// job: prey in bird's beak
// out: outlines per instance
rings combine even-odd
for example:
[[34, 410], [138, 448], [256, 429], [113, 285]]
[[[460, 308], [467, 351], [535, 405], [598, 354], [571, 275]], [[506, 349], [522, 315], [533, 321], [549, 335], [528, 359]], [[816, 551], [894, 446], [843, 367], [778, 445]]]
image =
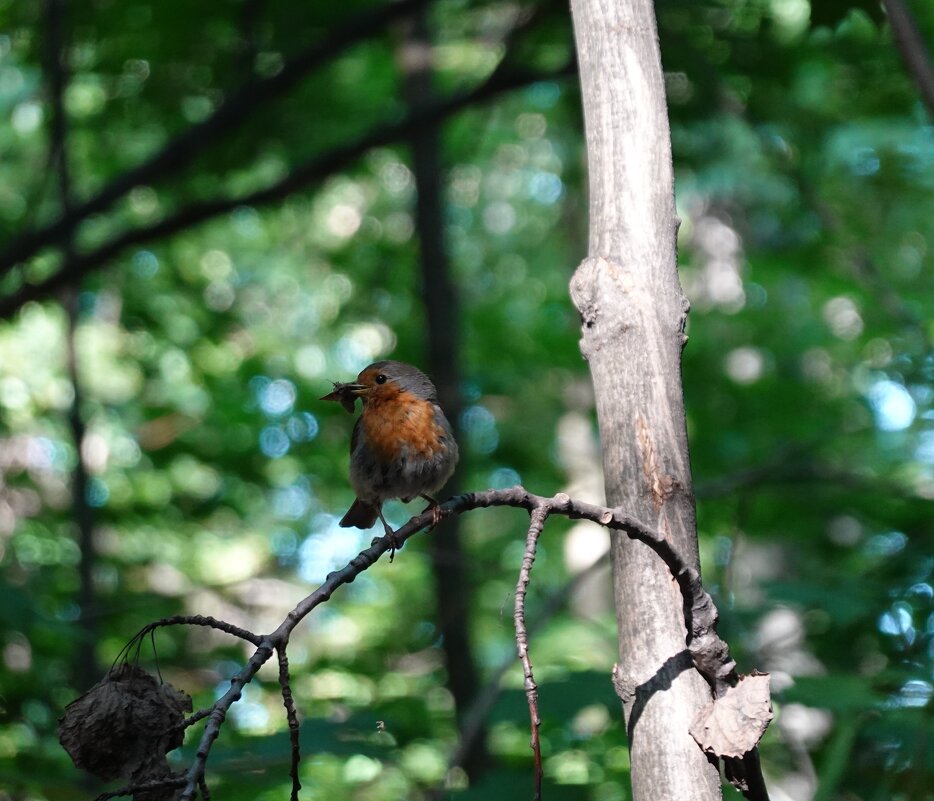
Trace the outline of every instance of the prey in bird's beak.
[[355, 401], [366, 389], [365, 385], [357, 383], [332, 382], [333, 386], [333, 390], [319, 400], [339, 402], [348, 413], [353, 414], [355, 410]]

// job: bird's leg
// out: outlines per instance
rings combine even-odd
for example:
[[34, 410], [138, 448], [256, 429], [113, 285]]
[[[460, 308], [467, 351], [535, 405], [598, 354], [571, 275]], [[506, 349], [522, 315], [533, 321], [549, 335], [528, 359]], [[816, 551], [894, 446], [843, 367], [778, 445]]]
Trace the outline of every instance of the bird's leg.
[[429, 504], [422, 513], [432, 509], [432, 521], [428, 531], [432, 531], [440, 522], [442, 518], [442, 514], [439, 503], [436, 499], [425, 493], [420, 493], [420, 497], [428, 501]]
[[391, 545], [390, 555], [389, 559], [392, 563], [397, 547], [401, 549], [402, 543], [397, 543], [394, 532], [385, 519], [380, 506], [377, 511], [380, 520], [383, 524], [386, 536], [389, 538]]

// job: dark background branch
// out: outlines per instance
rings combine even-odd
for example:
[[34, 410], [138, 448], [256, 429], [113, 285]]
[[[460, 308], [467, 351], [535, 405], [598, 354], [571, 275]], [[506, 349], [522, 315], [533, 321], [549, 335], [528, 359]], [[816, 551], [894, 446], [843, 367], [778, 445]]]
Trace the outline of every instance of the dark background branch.
[[934, 66], [930, 51], [921, 36], [916, 23], [908, 5], [904, 0], [883, 0], [892, 30], [894, 40], [899, 50], [908, 72], [918, 89], [922, 100], [930, 115], [934, 116]]
[[[462, 410], [462, 393], [460, 304], [444, 239], [444, 222], [440, 120], [413, 127], [409, 141], [416, 189], [415, 223], [419, 246], [420, 286], [426, 317], [426, 363], [437, 387], [442, 407], [447, 410], [457, 441], [464, 441], [459, 435]], [[478, 692], [478, 672], [470, 638], [470, 625], [472, 605], [459, 517], [453, 517], [443, 522], [428, 543], [434, 578], [438, 620], [447, 671], [447, 683], [454, 699], [458, 729], [463, 734], [466, 715]], [[432, 81], [432, 46], [424, 9], [400, 24], [401, 38], [397, 51], [408, 112], [411, 117], [421, 114], [435, 102]], [[475, 778], [487, 760], [484, 733], [478, 732], [461, 763], [468, 775]], [[458, 493], [464, 468], [463, 461], [445, 488], [452, 494]]]
[[286, 62], [279, 72], [267, 78], [251, 78], [204, 121], [191, 126], [145, 162], [114, 179], [89, 200], [66, 209], [58, 219], [47, 225], [21, 235], [8, 244], [0, 256], [0, 275], [4, 275], [19, 263], [29, 258], [42, 248], [59, 243], [72, 234], [78, 225], [92, 215], [104, 212], [136, 186], [158, 182], [185, 167], [222, 137], [227, 137], [254, 114], [263, 105], [283, 96], [314, 70], [350, 47], [382, 32], [389, 23], [426, 4], [430, 0], [400, 0], [379, 5], [366, 16], [356, 18], [328, 34], [324, 40]]
[[52, 292], [99, 268], [127, 248], [162, 239], [242, 206], [262, 207], [279, 201], [296, 191], [318, 182], [346, 168], [371, 149], [397, 142], [410, 136], [420, 126], [434, 124], [466, 108], [486, 101], [500, 94], [541, 81], [557, 80], [573, 74], [574, 64], [569, 62], [555, 70], [532, 72], [520, 69], [498, 70], [478, 87], [462, 92], [411, 115], [396, 123], [381, 126], [352, 143], [334, 149], [293, 168], [289, 175], [265, 188], [236, 197], [223, 198], [192, 204], [154, 224], [135, 228], [118, 235], [92, 252], [75, 256], [63, 264], [58, 272], [35, 284], [27, 285], [0, 301], [0, 317], [8, 318], [26, 303], [46, 297]]
[[[77, 605], [79, 610], [78, 625], [81, 635], [73, 656], [72, 671], [76, 686], [87, 690], [101, 673], [96, 654], [98, 619], [94, 575], [97, 558], [94, 540], [95, 515], [89, 501], [89, 473], [84, 451], [86, 428], [83, 413], [84, 392], [80, 376], [77, 335], [80, 312], [78, 287], [69, 287], [62, 298], [68, 323], [65, 335], [67, 372], [72, 389], [72, 399], [68, 413], [68, 421], [76, 456], [72, 477], [72, 510], [79, 552]], [[64, 97], [68, 82], [66, 4], [59, 0], [44, 0], [46, 31], [46, 69], [51, 111], [50, 124], [49, 163], [56, 174], [59, 205], [63, 216], [68, 216], [72, 207], [72, 184], [68, 140], [68, 120], [64, 104]], [[75, 257], [74, 234], [69, 231], [61, 241], [61, 254], [66, 263]]]

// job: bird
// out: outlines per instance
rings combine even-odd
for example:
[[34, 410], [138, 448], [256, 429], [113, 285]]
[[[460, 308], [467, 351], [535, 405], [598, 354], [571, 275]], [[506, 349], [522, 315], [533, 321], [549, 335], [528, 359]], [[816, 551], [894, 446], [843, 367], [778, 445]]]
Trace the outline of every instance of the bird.
[[370, 528], [379, 518], [395, 552], [394, 533], [382, 513], [382, 502], [396, 497], [407, 503], [417, 497], [425, 498], [434, 512], [432, 527], [440, 521], [440, 510], [435, 495], [451, 477], [460, 456], [452, 428], [439, 403], [436, 388], [426, 374], [412, 365], [399, 361], [383, 360], [372, 363], [361, 371], [353, 383], [334, 382], [334, 390], [320, 399], [339, 402], [349, 414], [354, 412], [357, 398], [362, 401], [362, 411], [353, 428], [350, 446], [350, 483], [357, 497], [339, 523], [341, 527]]

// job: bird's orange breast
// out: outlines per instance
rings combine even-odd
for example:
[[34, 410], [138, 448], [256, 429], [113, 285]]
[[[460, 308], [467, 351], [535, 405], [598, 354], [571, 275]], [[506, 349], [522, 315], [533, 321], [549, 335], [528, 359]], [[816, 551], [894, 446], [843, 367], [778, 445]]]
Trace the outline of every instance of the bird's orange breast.
[[398, 459], [405, 448], [410, 455], [419, 455], [427, 458], [433, 456], [441, 446], [443, 431], [435, 420], [434, 408], [431, 403], [401, 389], [387, 387], [371, 394], [364, 405], [362, 416], [362, 427], [367, 443], [377, 457], [385, 461]]

